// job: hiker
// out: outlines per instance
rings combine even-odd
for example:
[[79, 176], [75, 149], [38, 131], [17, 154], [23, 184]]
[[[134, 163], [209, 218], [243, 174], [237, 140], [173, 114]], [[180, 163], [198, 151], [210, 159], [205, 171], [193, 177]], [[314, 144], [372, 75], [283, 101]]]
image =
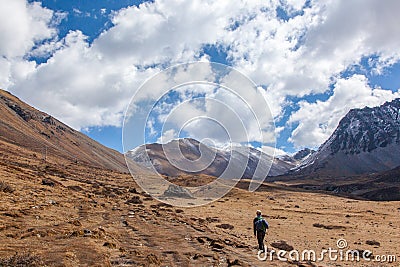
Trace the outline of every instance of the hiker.
[[257, 215], [254, 219], [253, 222], [254, 236], [257, 237], [258, 243], [258, 249], [262, 251], [263, 252], [265, 252], [264, 242], [264, 238], [266, 233], [266, 231], [269, 227], [268, 223], [267, 222], [261, 215], [261, 211], [257, 209], [256, 214]]

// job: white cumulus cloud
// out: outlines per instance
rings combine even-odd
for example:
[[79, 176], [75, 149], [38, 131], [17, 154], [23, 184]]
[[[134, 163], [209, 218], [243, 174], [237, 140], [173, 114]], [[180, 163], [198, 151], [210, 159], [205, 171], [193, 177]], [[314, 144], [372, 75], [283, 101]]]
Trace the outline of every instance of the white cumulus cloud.
[[353, 108], [362, 108], [366, 106], [372, 107], [380, 105], [387, 101], [400, 97], [400, 91], [393, 93], [389, 90], [385, 90], [378, 88], [371, 88], [365, 76], [361, 75], [355, 75], [346, 79], [339, 79], [335, 85], [332, 96], [326, 101], [318, 101], [315, 103], [310, 103], [303, 101], [299, 103], [300, 109], [290, 116], [289, 123], [298, 123], [289, 140], [299, 147], [312, 146], [317, 146], [321, 144], [330, 136], [337, 126], [341, 118], [346, 115], [349, 110]]

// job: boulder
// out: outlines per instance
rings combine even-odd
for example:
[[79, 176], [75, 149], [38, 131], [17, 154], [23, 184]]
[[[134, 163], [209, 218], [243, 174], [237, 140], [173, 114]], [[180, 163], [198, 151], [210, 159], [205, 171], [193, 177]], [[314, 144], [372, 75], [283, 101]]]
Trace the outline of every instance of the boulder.
[[191, 192], [185, 188], [180, 186], [171, 184], [168, 188], [163, 194], [164, 197], [170, 197], [185, 198], [190, 199], [194, 198]]

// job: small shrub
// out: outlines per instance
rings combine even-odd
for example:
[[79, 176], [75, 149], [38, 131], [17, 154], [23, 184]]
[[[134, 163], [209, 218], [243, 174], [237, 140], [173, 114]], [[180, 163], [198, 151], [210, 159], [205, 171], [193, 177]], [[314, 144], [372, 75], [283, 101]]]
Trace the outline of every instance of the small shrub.
[[15, 267], [30, 266], [34, 267], [39, 266], [45, 266], [42, 259], [39, 256], [30, 254], [31, 253], [25, 253], [19, 254], [17, 253], [7, 258], [0, 258], [0, 266], [9, 267]]
[[116, 249], [116, 247], [117, 247], [115, 243], [110, 242], [106, 241], [103, 245], [105, 247], [107, 247], [111, 249]]
[[14, 189], [8, 184], [6, 182], [0, 181], [0, 192], [9, 193], [13, 193], [14, 191]]
[[129, 193], [138, 194], [138, 192], [136, 188], [130, 188], [129, 191]]
[[206, 217], [206, 221], [210, 223], [216, 222], [220, 222], [220, 219], [217, 217]]
[[42, 178], [42, 185], [53, 187], [55, 186], [54, 180], [53, 182], [51, 179], [44, 178], [43, 180]]
[[127, 204], [142, 204], [143, 202], [140, 198], [139, 196], [133, 196], [133, 197], [125, 202]]

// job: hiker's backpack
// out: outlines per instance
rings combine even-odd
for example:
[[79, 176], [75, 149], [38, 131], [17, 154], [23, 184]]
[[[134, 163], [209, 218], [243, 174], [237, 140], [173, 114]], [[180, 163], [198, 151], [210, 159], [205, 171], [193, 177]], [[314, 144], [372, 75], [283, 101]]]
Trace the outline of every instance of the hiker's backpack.
[[256, 231], [266, 231], [264, 230], [268, 229], [268, 225], [266, 221], [261, 217], [259, 217], [255, 222], [255, 227]]

